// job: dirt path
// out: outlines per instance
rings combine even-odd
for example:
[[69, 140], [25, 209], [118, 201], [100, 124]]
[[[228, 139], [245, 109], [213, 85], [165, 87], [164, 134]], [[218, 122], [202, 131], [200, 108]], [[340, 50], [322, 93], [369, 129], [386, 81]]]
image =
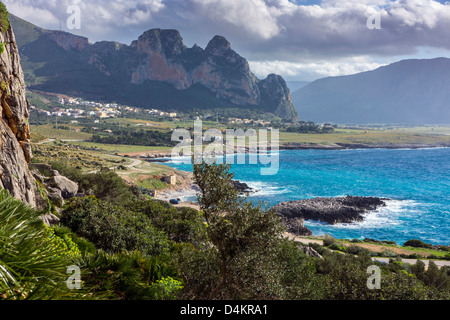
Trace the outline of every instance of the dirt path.
[[[450, 266], [450, 261], [440, 260], [420, 260], [425, 263], [425, 268], [427, 269], [429, 265], [429, 262], [432, 261], [440, 268], [444, 266]], [[375, 257], [371, 259], [373, 260], [380, 261], [380, 262], [389, 263], [389, 258], [381, 258]], [[402, 262], [410, 264], [415, 264], [417, 261], [417, 259], [402, 259]]]
[[290, 239], [292, 239], [303, 244], [316, 244], [323, 245], [323, 240], [311, 239], [303, 237], [296, 236], [290, 233], [285, 232], [284, 235]]
[[[430, 261], [432, 261], [440, 268], [444, 266], [450, 266], [450, 261], [442, 260], [425, 260], [428, 254], [424, 252], [419, 252], [401, 248], [380, 246], [382, 245], [360, 243], [341, 243], [345, 246], [348, 247], [352, 245], [356, 245], [360, 247], [365, 248], [373, 252], [381, 252], [389, 250], [395, 253], [408, 255], [413, 253], [417, 253], [424, 257], [423, 261], [427, 270]], [[314, 239], [310, 239], [305, 237], [300, 237], [289, 233], [285, 233], [284, 235], [294, 240], [303, 244], [310, 244], [314, 243], [316, 244], [323, 245], [323, 240]], [[372, 260], [387, 263], [389, 263], [390, 258], [373, 257]], [[402, 262], [410, 264], [415, 264], [417, 261], [417, 259], [402, 259]]]
[[356, 245], [374, 252], [378, 252], [389, 251], [399, 254], [403, 254], [407, 255], [412, 254], [418, 254], [426, 258], [429, 254], [425, 252], [414, 251], [397, 247], [387, 247], [374, 244], [360, 243], [343, 243], [344, 247], [348, 247], [352, 245]]

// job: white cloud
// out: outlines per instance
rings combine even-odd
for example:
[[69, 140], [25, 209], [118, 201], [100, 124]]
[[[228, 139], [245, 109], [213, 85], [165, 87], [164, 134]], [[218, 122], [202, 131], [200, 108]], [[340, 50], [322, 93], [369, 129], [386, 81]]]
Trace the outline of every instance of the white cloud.
[[[89, 37], [92, 41], [113, 40], [129, 43], [150, 28], [174, 28], [179, 30], [188, 45], [196, 43], [204, 47], [214, 35], [224, 35], [231, 43], [234, 50], [253, 62], [252, 66], [261, 70], [278, 70], [286, 76], [303, 74], [334, 75], [357, 71], [373, 66], [371, 61], [355, 61], [355, 57], [372, 57], [373, 61], [380, 59], [391, 60], [395, 56], [415, 55], [418, 49], [424, 47], [450, 51], [450, 39], [447, 34], [450, 29], [450, 3], [444, 4], [434, 0], [323, 0], [320, 5], [301, 5], [301, 1], [275, 0], [3, 0], [11, 12], [42, 27], [55, 29], [67, 19], [66, 9], [70, 4], [79, 3], [82, 15], [82, 28], [75, 33]], [[381, 30], [369, 30], [366, 25], [367, 18], [378, 10], [381, 16]]]
[[323, 61], [313, 61], [302, 63], [283, 61], [250, 61], [249, 63], [254, 73], [260, 78], [265, 78], [268, 74], [273, 73], [282, 75], [287, 80], [293, 80], [312, 81], [322, 77], [347, 75], [372, 70], [385, 65], [374, 61], [369, 57], [360, 56], [362, 57], [354, 57], [333, 61], [321, 60]]

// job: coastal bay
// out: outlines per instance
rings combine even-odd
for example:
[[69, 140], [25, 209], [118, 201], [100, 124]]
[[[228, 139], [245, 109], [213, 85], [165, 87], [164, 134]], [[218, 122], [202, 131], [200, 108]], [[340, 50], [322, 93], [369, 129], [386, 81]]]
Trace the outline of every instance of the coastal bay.
[[[280, 171], [275, 176], [259, 176], [259, 165], [232, 165], [232, 170], [235, 174], [235, 178], [257, 190], [248, 199], [256, 203], [262, 201], [272, 207], [282, 202], [323, 197], [344, 197], [348, 195], [357, 196], [387, 198], [386, 205], [364, 215], [364, 220], [358, 222], [331, 224], [309, 220], [305, 221], [305, 225], [316, 235], [330, 234], [338, 238], [370, 238], [395, 241], [400, 244], [412, 238], [420, 239], [428, 243], [441, 244], [448, 244], [450, 240], [447, 220], [450, 214], [450, 202], [447, 196], [450, 183], [448, 158], [450, 154], [450, 148], [436, 149], [362, 149], [348, 150], [298, 150], [280, 151]], [[175, 159], [164, 164], [180, 170], [191, 171], [193, 167]], [[181, 199], [189, 201], [195, 200], [195, 196], [191, 194]]]

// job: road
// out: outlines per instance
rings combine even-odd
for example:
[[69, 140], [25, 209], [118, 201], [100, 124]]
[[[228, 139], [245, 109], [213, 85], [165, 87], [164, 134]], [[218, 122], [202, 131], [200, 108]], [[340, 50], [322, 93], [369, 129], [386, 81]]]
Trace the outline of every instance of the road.
[[[323, 241], [321, 240], [311, 239], [295, 236], [291, 234], [287, 233], [285, 235], [292, 239], [293, 239], [298, 242], [305, 244], [309, 244], [313, 243], [321, 245], [323, 245]], [[444, 266], [450, 266], [450, 261], [444, 260], [425, 260], [425, 258], [423, 259], [419, 259], [424, 262], [425, 266], [425, 268], [428, 268], [429, 262], [430, 261], [432, 261], [440, 268]], [[381, 262], [385, 263], [389, 263], [390, 258], [385, 258], [373, 257], [372, 260]], [[402, 262], [410, 264], [415, 264], [417, 261], [417, 259], [402, 259]]]

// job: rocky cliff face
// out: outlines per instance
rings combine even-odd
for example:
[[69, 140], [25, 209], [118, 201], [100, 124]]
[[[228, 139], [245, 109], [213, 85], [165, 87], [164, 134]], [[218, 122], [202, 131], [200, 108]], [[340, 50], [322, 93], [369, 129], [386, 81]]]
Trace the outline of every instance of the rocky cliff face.
[[[238, 106], [260, 106], [287, 120], [298, 120], [298, 116], [292, 103], [289, 89], [282, 77], [275, 75], [269, 75], [267, 79], [261, 81], [251, 72], [248, 62], [233, 50], [229, 41], [221, 36], [215, 36], [204, 50], [195, 44], [193, 48], [186, 47], [179, 32], [175, 30], [152, 29], [146, 32], [131, 44], [130, 48], [122, 47], [122, 52], [127, 51], [123, 64], [133, 84], [139, 85], [149, 81], [162, 81], [170, 84], [179, 90], [185, 90], [196, 84], [200, 84], [214, 92], [218, 98], [229, 101]], [[112, 70], [105, 70], [105, 66], [112, 55], [99, 54], [94, 45], [91, 55], [98, 58], [90, 59], [99, 71], [107, 75], [111, 74]]]
[[[16, 35], [21, 41], [20, 53], [28, 58], [27, 66], [32, 66], [26, 73], [30, 88], [50, 92], [55, 92], [103, 100], [108, 99], [121, 103], [144, 107], [148, 106], [165, 109], [232, 108], [250, 108], [273, 113], [289, 121], [298, 120], [298, 116], [292, 102], [289, 90], [285, 82], [280, 76], [270, 75], [267, 79], [259, 80], [251, 71], [247, 60], [233, 50], [228, 40], [221, 36], [215, 36], [204, 49], [196, 45], [191, 48], [186, 47], [180, 34], [177, 30], [154, 29], [147, 31], [129, 45], [105, 41], [92, 44], [85, 38], [64, 32], [39, 29], [14, 16], [12, 22], [19, 27], [20, 34]], [[38, 78], [45, 82], [37, 84], [31, 83]], [[35, 34], [30, 41], [28, 34]]]
[[18, 51], [13, 31], [11, 27], [6, 30], [0, 30], [0, 42], [2, 46], [0, 57], [0, 79], [1, 83], [0, 96], [1, 105], [0, 110], [0, 129], [1, 133], [0, 140], [0, 187], [7, 189], [13, 196], [33, 206], [36, 204], [36, 188], [35, 181], [28, 168], [28, 164], [31, 159], [30, 132], [28, 123], [29, 111], [29, 105], [25, 95], [25, 85]]

